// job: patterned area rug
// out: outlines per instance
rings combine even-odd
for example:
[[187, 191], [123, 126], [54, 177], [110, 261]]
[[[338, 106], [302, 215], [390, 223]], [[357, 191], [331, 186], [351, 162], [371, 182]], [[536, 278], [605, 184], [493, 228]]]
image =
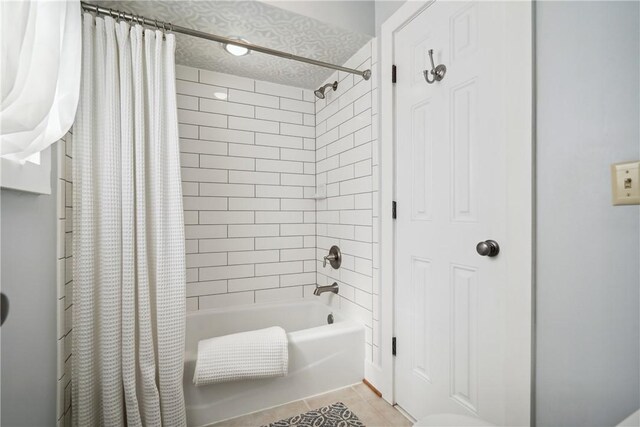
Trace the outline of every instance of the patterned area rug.
[[268, 427], [297, 427], [301, 426], [318, 427], [366, 427], [349, 408], [341, 402], [336, 403], [298, 415], [269, 424]]

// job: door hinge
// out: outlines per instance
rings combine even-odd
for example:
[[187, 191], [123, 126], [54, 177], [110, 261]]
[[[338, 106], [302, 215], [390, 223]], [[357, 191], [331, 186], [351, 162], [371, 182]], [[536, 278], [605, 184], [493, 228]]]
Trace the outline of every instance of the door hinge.
[[393, 337], [392, 340], [392, 355], [395, 356], [396, 356], [396, 350], [397, 352], [396, 345], [396, 337]]
[[394, 201], [392, 203], [392, 218], [395, 219], [397, 218], [397, 203], [398, 202]]
[[396, 65], [392, 65], [392, 83], [396, 83], [397, 81], [397, 69]]

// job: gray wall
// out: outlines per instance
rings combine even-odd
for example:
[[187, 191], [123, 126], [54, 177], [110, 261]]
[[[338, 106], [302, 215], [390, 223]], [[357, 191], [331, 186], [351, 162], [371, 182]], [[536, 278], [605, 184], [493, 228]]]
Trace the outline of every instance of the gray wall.
[[537, 198], [538, 239], [537, 258], [537, 420], [539, 426], [612, 426], [640, 407], [639, 281], [640, 211], [638, 206], [611, 206], [610, 163], [640, 159], [639, 106], [639, 4], [635, 2], [545, 2], [537, 2]]
[[[56, 421], [56, 359], [57, 351], [56, 328], [56, 199], [57, 185], [52, 185], [53, 195], [36, 195], [8, 190], [1, 190], [1, 288], [10, 300], [9, 316], [1, 329], [1, 423], [2, 427], [19, 426], [53, 426]], [[52, 151], [52, 177], [56, 176], [57, 164], [55, 147]]]
[[401, 6], [405, 3], [405, 0], [396, 0], [392, 1], [386, 0], [375, 0], [375, 35], [380, 37], [380, 32], [382, 24]]

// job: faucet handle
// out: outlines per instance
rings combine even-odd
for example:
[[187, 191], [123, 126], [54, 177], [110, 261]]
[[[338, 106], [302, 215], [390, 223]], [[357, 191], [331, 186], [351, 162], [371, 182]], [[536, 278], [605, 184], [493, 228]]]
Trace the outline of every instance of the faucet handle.
[[331, 265], [334, 269], [338, 269], [340, 267], [342, 258], [341, 253], [339, 247], [334, 245], [330, 248], [329, 253], [328, 255], [324, 257], [323, 266], [323, 268], [326, 267], [327, 261], [329, 261]]
[[331, 254], [324, 256], [323, 263], [323, 268], [326, 267], [327, 261], [327, 260], [332, 261], [336, 260], [335, 259], [335, 255]]

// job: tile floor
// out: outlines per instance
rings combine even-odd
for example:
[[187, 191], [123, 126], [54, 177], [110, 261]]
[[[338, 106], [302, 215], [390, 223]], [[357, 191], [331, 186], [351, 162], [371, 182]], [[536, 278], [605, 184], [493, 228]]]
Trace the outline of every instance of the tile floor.
[[213, 427], [250, 427], [261, 426], [324, 406], [340, 401], [350, 408], [367, 427], [384, 427], [411, 426], [413, 423], [392, 406], [372, 392], [363, 382], [356, 385], [324, 394], [293, 402], [280, 406], [228, 420], [209, 426]]

